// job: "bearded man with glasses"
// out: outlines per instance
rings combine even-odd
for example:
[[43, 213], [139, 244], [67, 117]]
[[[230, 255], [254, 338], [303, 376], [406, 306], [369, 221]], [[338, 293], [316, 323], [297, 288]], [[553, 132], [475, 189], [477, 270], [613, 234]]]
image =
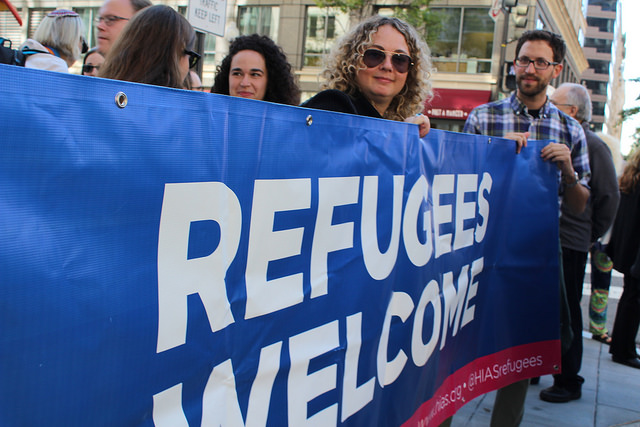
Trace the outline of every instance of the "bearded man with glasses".
[[[552, 80], [560, 75], [567, 46], [559, 35], [543, 30], [526, 31], [518, 40], [514, 64], [517, 86], [516, 91], [508, 98], [480, 106], [473, 110], [465, 123], [464, 132], [493, 136], [505, 137], [516, 141], [516, 154], [526, 147], [527, 138], [555, 140], [542, 149], [540, 155], [544, 161], [553, 161], [558, 168], [559, 190], [559, 202], [577, 215], [583, 212], [590, 194], [588, 184], [590, 169], [585, 133], [579, 123], [555, 107], [547, 98], [547, 88]], [[575, 280], [577, 267], [571, 252], [562, 246], [560, 292], [566, 288], [566, 303], [562, 304], [559, 322], [563, 349], [562, 360], [562, 375], [554, 375], [554, 386], [544, 390], [540, 394], [541, 399], [552, 402], [566, 402], [581, 398], [581, 387], [584, 379], [578, 375], [581, 363], [582, 345], [582, 325], [580, 304], [576, 289], [582, 286], [582, 282]], [[513, 384], [498, 391], [492, 415], [492, 425], [515, 426], [522, 420], [528, 380], [524, 380]]]
[[97, 32], [97, 43], [98, 51], [105, 57], [129, 20], [139, 11], [146, 7], [153, 5], [149, 0], [106, 0], [100, 8], [98, 17], [95, 19]]

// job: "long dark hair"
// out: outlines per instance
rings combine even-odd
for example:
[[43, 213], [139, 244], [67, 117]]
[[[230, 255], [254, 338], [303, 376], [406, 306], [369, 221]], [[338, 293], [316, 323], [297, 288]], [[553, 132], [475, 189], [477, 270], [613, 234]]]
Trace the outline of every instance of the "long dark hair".
[[176, 88], [182, 88], [184, 81], [180, 76], [179, 63], [186, 49], [191, 50], [195, 42], [195, 31], [184, 17], [169, 6], [161, 5], [154, 5], [146, 8], [137, 13], [128, 23], [107, 56], [99, 74], [102, 77]]
[[293, 105], [298, 105], [300, 101], [300, 91], [296, 83], [291, 67], [282, 49], [269, 38], [256, 34], [236, 37], [230, 44], [228, 54], [217, 68], [213, 86], [210, 92], [229, 95], [229, 77], [231, 62], [234, 55], [243, 50], [251, 50], [257, 52], [263, 56], [267, 70], [267, 86], [264, 101]]

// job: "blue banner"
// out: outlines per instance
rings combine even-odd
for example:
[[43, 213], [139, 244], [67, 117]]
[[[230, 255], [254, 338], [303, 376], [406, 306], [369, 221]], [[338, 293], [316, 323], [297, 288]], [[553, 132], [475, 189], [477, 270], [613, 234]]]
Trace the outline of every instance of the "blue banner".
[[556, 167], [539, 159], [543, 142], [533, 141], [517, 156], [513, 141], [433, 130], [421, 140], [414, 125], [214, 95], [0, 65], [0, 189], [0, 425], [59, 426], [171, 426], [436, 425], [477, 395], [524, 378], [550, 373], [559, 365], [558, 240]]

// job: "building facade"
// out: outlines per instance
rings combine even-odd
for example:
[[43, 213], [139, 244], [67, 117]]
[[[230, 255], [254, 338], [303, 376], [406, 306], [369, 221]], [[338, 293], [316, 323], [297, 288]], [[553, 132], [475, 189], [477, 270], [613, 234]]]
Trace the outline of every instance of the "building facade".
[[[561, 34], [568, 46], [563, 73], [552, 83], [556, 85], [565, 81], [579, 82], [589, 66], [583, 50], [586, 21], [587, 0], [519, 0], [515, 6], [500, 11], [501, 0], [431, 0], [430, 9], [438, 18], [439, 25], [430, 35], [434, 71], [432, 75], [435, 97], [425, 108], [435, 128], [460, 131], [471, 109], [478, 105], [507, 95], [512, 87], [509, 76], [510, 66], [514, 59], [515, 43], [519, 35], [526, 29], [546, 29]], [[283, 47], [298, 76], [304, 100], [318, 91], [321, 83], [322, 59], [337, 39], [348, 30], [353, 21], [348, 14], [338, 9], [318, 7], [314, 0], [227, 0], [225, 37], [206, 35], [203, 48], [205, 55], [203, 63], [202, 78], [204, 87], [211, 87], [216, 66], [226, 54], [229, 39], [239, 34], [261, 33], [269, 36]], [[59, 7], [72, 8], [81, 14], [88, 27], [87, 38], [92, 46], [95, 39], [92, 23], [96, 16], [102, 0], [12, 0], [25, 22], [21, 28], [8, 11], [0, 11], [0, 35], [20, 43], [33, 33], [43, 15], [49, 11]], [[397, 4], [386, 0], [376, 0], [371, 7], [372, 13], [392, 14]], [[163, 0], [162, 3], [170, 5], [186, 15], [188, 0]], [[71, 71], [79, 72], [79, 63]]]
[[607, 117], [620, 113], [607, 108], [610, 98], [612, 86], [616, 83], [613, 79], [615, 64], [615, 55], [618, 50], [616, 32], [620, 33], [618, 14], [620, 7], [619, 0], [589, 0], [587, 12], [587, 29], [584, 48], [585, 55], [588, 61], [589, 68], [583, 73], [582, 78], [583, 83], [589, 90], [591, 95], [593, 110], [592, 124], [595, 131], [602, 131]]

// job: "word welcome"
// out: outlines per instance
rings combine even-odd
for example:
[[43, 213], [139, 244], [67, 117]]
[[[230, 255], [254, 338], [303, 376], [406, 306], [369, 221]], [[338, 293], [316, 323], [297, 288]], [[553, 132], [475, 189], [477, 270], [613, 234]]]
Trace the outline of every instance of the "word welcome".
[[[430, 184], [423, 175], [405, 190], [405, 176], [394, 176], [390, 223], [380, 224], [378, 212], [379, 185], [377, 176], [319, 178], [315, 183], [310, 179], [258, 180], [254, 182], [244, 282], [246, 294], [244, 320], [267, 315], [304, 302], [303, 272], [268, 279], [267, 272], [271, 263], [301, 254], [303, 227], [273, 230], [278, 213], [313, 209], [315, 217], [311, 249], [309, 254], [310, 300], [328, 295], [328, 256], [333, 252], [361, 248], [360, 255], [369, 278], [384, 280], [394, 271], [401, 241], [408, 258], [415, 267], [423, 267], [432, 260], [483, 241], [489, 220], [489, 200], [492, 183], [491, 175], [485, 172], [481, 178], [476, 174], [436, 174]], [[376, 360], [376, 378], [371, 378], [361, 385], [356, 384], [362, 339], [362, 312], [315, 327], [288, 339], [290, 366], [288, 374], [287, 406], [289, 425], [316, 423], [332, 425], [338, 422], [338, 404], [332, 405], [308, 417], [306, 403], [340, 385], [342, 398], [340, 419], [344, 421], [372, 400], [376, 379], [381, 388], [390, 385], [399, 377], [409, 360], [416, 366], [424, 366], [440, 342], [440, 349], [444, 348], [449, 328], [452, 336], [473, 320], [475, 307], [471, 301], [478, 291], [477, 275], [483, 270], [484, 258], [478, 258], [455, 272], [458, 279], [454, 287], [454, 272], [444, 272], [441, 283], [430, 279], [416, 302], [405, 292], [393, 292], [379, 336]], [[196, 294], [202, 299], [213, 334], [237, 321], [228, 299], [225, 279], [230, 265], [238, 254], [242, 227], [242, 208], [238, 197], [224, 182], [166, 184], [160, 222], [158, 248], [158, 279], [159, 313], [157, 353], [185, 344], [187, 323], [187, 295]], [[258, 368], [249, 397], [246, 421], [242, 421], [235, 384], [232, 359], [213, 367], [203, 396], [203, 425], [240, 425], [265, 424], [274, 380], [279, 370], [283, 344], [281, 340], [260, 349]], [[209, 255], [191, 259], [187, 256], [191, 224], [202, 221], [214, 221], [220, 226], [220, 240]], [[336, 364], [308, 374], [310, 360], [339, 348], [341, 330], [346, 330], [345, 370], [340, 380]], [[392, 358], [388, 357], [391, 321], [395, 318], [410, 325], [411, 348], [409, 357], [402, 349]], [[182, 386], [178, 384], [154, 396], [154, 408], [180, 408]], [[358, 205], [360, 233], [355, 233], [356, 221], [337, 222], [335, 212], [341, 206]], [[184, 415], [164, 414], [160, 409], [153, 414], [156, 425], [175, 425], [175, 415], [184, 423]], [[380, 250], [379, 229], [390, 229], [386, 251]], [[312, 202], [312, 184], [317, 185], [317, 198]], [[357, 234], [361, 240], [358, 245], [353, 242]], [[425, 342], [424, 330], [430, 336]]]

